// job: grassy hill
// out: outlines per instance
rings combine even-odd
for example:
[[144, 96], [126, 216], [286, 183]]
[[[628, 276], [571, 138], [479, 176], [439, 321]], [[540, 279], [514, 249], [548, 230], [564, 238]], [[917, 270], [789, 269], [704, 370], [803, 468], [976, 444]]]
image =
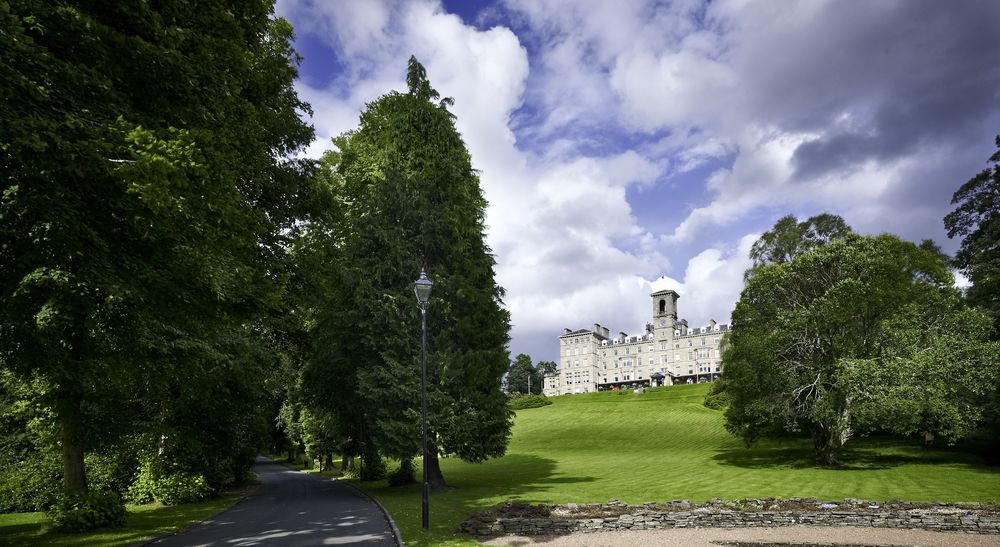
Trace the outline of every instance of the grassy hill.
[[431, 494], [431, 534], [420, 532], [420, 487], [389, 488], [383, 484], [363, 484], [363, 488], [378, 498], [388, 509], [402, 529], [406, 544], [419, 545], [468, 542], [452, 536], [451, 530], [470, 513], [513, 499], [534, 503], [603, 502], [613, 497], [631, 503], [680, 499], [703, 501], [712, 498], [793, 497], [931, 500], [946, 501], [995, 501], [1000, 499], [1000, 468], [986, 466], [977, 457], [950, 449], [923, 450], [917, 443], [879, 438], [850, 440], [841, 469], [815, 468], [809, 442], [805, 440], [768, 441], [748, 449], [724, 430], [722, 412], [703, 407], [707, 384], [661, 388], [642, 394], [610, 392], [554, 397], [552, 405], [518, 412], [507, 456], [481, 464], [468, 464], [452, 458], [442, 460], [442, 470], [453, 491]]

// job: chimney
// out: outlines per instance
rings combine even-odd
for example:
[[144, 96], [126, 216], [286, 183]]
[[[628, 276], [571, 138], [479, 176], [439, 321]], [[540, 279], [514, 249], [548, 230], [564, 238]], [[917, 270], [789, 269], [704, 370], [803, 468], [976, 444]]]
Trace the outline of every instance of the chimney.
[[624, 332], [619, 331], [619, 339], [620, 343], [623, 343], [627, 337], [627, 334]]
[[567, 335], [571, 333], [573, 331], [569, 328], [564, 328], [564, 335]]
[[601, 335], [601, 327], [599, 323], [594, 323], [593, 326], [593, 332], [599, 336]]
[[608, 339], [609, 337], [610, 332], [608, 328], [604, 327], [602, 327], [602, 334], [604, 338]]

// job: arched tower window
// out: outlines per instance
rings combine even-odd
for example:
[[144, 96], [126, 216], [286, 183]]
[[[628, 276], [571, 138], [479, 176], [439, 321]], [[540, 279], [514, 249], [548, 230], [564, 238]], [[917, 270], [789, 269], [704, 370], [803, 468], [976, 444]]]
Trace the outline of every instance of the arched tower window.
[[665, 307], [666, 303], [665, 299], [661, 299], [659, 302], [659, 313], [661, 314], [665, 313]]

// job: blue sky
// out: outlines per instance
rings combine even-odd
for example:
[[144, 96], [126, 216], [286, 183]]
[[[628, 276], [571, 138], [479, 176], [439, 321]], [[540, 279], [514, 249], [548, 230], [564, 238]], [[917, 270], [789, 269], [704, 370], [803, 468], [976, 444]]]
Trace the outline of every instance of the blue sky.
[[512, 315], [511, 351], [554, 361], [562, 327], [585, 328], [596, 322], [618, 331], [637, 332], [649, 318], [648, 294], [655, 283], [680, 292], [679, 313], [693, 325], [729, 320], [753, 240], [784, 214], [806, 217], [824, 211], [839, 214], [860, 233], [892, 232], [912, 240], [933, 239], [951, 252], [958, 244], [945, 238], [942, 223], [953, 190], [985, 166], [1000, 126], [1000, 38], [1000, 2], [889, 0], [877, 2], [700, 1], [510, 0], [489, 1], [279, 0], [275, 10], [296, 28], [296, 48], [303, 57], [297, 91], [313, 106], [317, 140], [306, 152], [314, 156], [331, 147], [330, 138], [355, 127], [365, 103], [404, 85], [406, 61], [412, 53], [426, 66], [432, 86], [456, 100], [453, 109], [489, 201], [487, 238], [497, 257], [497, 275]]

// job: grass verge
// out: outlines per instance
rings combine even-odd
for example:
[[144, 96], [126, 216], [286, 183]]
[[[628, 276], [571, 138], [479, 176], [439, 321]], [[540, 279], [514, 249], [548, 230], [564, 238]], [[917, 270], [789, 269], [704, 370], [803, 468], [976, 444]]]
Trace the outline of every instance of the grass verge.
[[253, 487], [248, 487], [219, 497], [196, 503], [172, 506], [164, 506], [157, 503], [145, 505], [127, 505], [129, 513], [125, 527], [100, 529], [86, 533], [74, 534], [60, 533], [52, 529], [45, 514], [41, 512], [0, 514], [0, 545], [31, 546], [35, 545], [58, 546], [112, 546], [127, 545], [162, 534], [169, 533], [204, 519], [226, 508], [247, 494]]
[[552, 406], [518, 411], [507, 456], [480, 464], [468, 464], [452, 458], [442, 459], [442, 472], [453, 490], [432, 493], [430, 503], [431, 527], [427, 533], [420, 528], [421, 486], [388, 487], [386, 481], [352, 482], [377, 498], [391, 513], [408, 545], [474, 545], [473, 539], [453, 534], [454, 528], [470, 514], [513, 499], [531, 503], [603, 502], [614, 497], [628, 503], [685, 499], [702, 502], [715, 497], [730, 499], [761, 497], [813, 497], [833, 500], [847, 497], [881, 500], [996, 502], [1000, 497], [1000, 468], [986, 465], [978, 456], [943, 447], [926, 450], [910, 440], [875, 437], [852, 439], [843, 454], [843, 466], [831, 469], [814, 466], [810, 442], [804, 439], [769, 440], [749, 448], [723, 429], [723, 413], [702, 406], [707, 384], [655, 389], [644, 394], [610, 392], [554, 397]]

